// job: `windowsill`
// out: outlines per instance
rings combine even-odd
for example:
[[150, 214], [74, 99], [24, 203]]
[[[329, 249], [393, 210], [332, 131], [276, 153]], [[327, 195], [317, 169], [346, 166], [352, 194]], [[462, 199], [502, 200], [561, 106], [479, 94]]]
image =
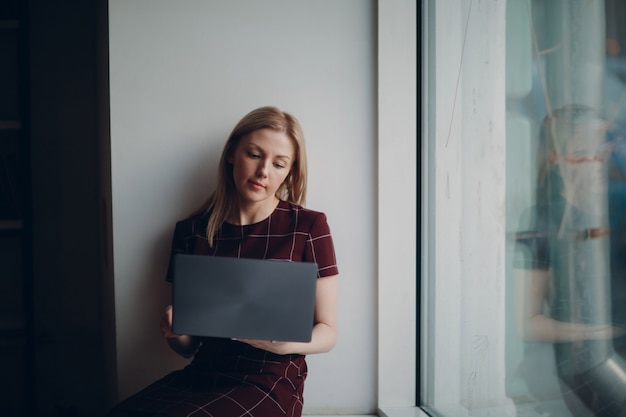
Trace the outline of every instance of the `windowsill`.
[[377, 417], [373, 414], [364, 414], [354, 415], [350, 414], [348, 415], [344, 414], [340, 415], [336, 414], [303, 414], [304, 417]]
[[418, 407], [386, 407], [379, 410], [379, 417], [429, 417], [426, 413]]
[[348, 415], [344, 414], [340, 415], [331, 414], [333, 415], [325, 414], [303, 414], [303, 416], [308, 417], [376, 417], [376, 416], [372, 414], [352, 415], [353, 414]]
[[[377, 415], [349, 415], [349, 417], [413, 417], [430, 417], [425, 412], [418, 407], [384, 407], [383, 409], [379, 409]], [[348, 417], [347, 415], [316, 415], [307, 415], [307, 417]]]

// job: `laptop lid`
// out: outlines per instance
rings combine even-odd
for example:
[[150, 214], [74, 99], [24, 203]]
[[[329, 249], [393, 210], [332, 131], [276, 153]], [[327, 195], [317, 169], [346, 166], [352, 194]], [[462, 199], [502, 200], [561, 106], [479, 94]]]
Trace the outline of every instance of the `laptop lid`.
[[178, 254], [174, 257], [173, 282], [173, 333], [213, 337], [260, 339], [266, 340], [310, 342], [312, 334], [317, 268], [315, 263], [280, 261]]

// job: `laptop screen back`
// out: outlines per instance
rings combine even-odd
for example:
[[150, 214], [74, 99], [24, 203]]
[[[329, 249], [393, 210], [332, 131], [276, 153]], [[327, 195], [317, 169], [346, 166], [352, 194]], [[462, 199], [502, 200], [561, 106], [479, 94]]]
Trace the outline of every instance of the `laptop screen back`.
[[316, 263], [280, 261], [179, 254], [174, 257], [173, 296], [173, 333], [213, 337], [260, 339], [268, 340], [310, 342], [312, 333], [317, 269]]

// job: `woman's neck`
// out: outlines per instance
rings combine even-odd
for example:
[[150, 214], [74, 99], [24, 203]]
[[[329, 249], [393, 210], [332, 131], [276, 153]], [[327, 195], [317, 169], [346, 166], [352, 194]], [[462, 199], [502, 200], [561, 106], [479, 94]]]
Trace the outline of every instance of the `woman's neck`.
[[237, 225], [245, 225], [254, 224], [263, 221], [271, 215], [278, 205], [280, 200], [277, 197], [270, 200], [257, 203], [242, 204], [241, 201], [227, 220], [229, 223]]

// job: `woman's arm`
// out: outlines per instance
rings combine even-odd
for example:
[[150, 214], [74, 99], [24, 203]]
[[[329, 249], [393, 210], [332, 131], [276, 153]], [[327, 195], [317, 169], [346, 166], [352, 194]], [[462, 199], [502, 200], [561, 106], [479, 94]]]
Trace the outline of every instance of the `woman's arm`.
[[515, 269], [516, 300], [520, 301], [517, 310], [517, 316], [518, 328], [524, 340], [535, 342], [547, 342], [551, 343], [593, 339], [604, 339], [624, 335], [624, 330], [607, 325], [590, 325], [558, 321], [543, 314], [544, 305], [546, 301], [550, 280], [550, 271], [538, 269], [531, 270]]
[[250, 344], [255, 347], [269, 351], [278, 354], [310, 354], [328, 352], [335, 346], [337, 337], [336, 305], [337, 295], [337, 275], [317, 279], [315, 303], [314, 323], [311, 341], [307, 343], [293, 342], [274, 342], [261, 340], [239, 339], [239, 341]]
[[165, 310], [161, 318], [160, 327], [163, 335], [166, 339], [170, 348], [180, 355], [186, 358], [192, 357], [196, 352], [200, 345], [200, 341], [199, 338], [186, 335], [177, 335], [172, 332], [172, 307], [170, 304]]

